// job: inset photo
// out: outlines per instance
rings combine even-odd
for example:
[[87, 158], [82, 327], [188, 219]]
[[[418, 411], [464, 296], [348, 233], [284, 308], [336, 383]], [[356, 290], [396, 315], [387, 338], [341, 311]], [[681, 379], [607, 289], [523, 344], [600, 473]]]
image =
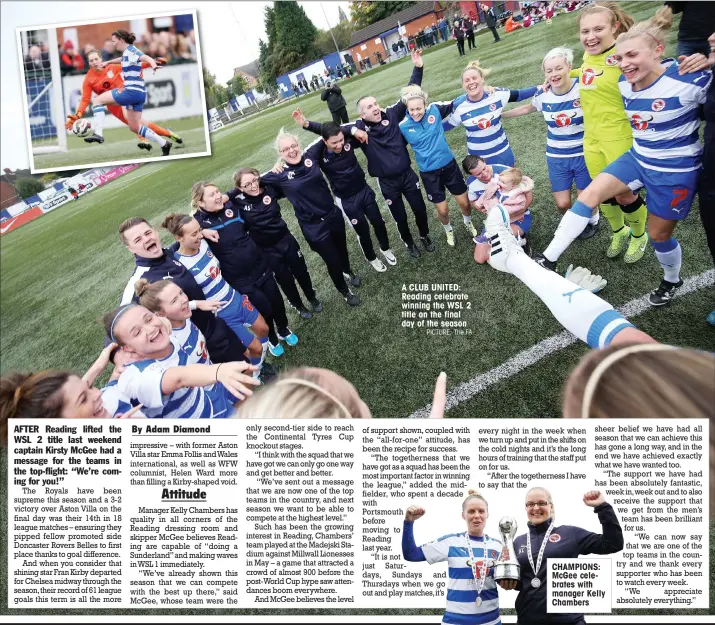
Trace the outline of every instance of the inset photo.
[[17, 30], [23, 80], [24, 111], [31, 171], [37, 173], [103, 165], [115, 165], [211, 155], [210, 149], [196, 11], [186, 11], [181, 13], [113, 19], [106, 21], [22, 28]]

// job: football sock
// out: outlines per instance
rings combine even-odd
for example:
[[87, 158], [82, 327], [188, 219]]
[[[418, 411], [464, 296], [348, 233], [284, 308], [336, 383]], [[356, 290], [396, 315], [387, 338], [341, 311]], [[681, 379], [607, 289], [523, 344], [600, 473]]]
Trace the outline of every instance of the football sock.
[[92, 129], [95, 135], [103, 137], [103, 127], [105, 115], [105, 107], [98, 107], [93, 110], [93, 118]]
[[671, 237], [668, 241], [662, 242], [652, 242], [656, 257], [664, 271], [664, 279], [669, 282], [676, 283], [680, 280], [680, 270], [682, 263], [682, 249], [678, 242], [675, 238]]
[[471, 223], [471, 215], [463, 215], [463, 221], [465, 225], [469, 226]]
[[563, 216], [551, 242], [543, 253], [547, 259], [553, 262], [557, 261], [561, 255], [580, 234], [586, 227], [592, 215], [592, 209], [578, 200], [572, 206]]
[[535, 294], [540, 298], [563, 327], [593, 348], [608, 346], [616, 334], [626, 327], [635, 327], [607, 302], [591, 292], [580, 287], [555, 272], [543, 268], [525, 254], [517, 253], [509, 255], [507, 262], [508, 270], [520, 280]]
[[159, 136], [152, 130], [146, 126], [141, 125], [139, 132], [139, 135], [149, 140], [158, 144], [163, 147], [166, 143], [166, 140]]
[[607, 202], [600, 205], [600, 210], [609, 223], [613, 232], [619, 231], [624, 225], [624, 216], [619, 204], [612, 204]]
[[161, 127], [157, 125], [150, 121], [147, 125], [150, 130], [154, 131], [158, 135], [165, 137], [170, 137], [172, 133], [168, 130]]
[[446, 224], [442, 224], [445, 231], [446, 232], [452, 232], [453, 229], [450, 222]]
[[630, 228], [632, 236], [637, 237], [642, 236], [645, 232], [647, 216], [647, 209], [645, 204], [639, 195], [634, 202], [628, 205], [620, 205], [626, 221]]
[[596, 210], [592, 217], [589, 220], [589, 225], [597, 225], [599, 222], [600, 216], [600, 212], [598, 208], [596, 208]]

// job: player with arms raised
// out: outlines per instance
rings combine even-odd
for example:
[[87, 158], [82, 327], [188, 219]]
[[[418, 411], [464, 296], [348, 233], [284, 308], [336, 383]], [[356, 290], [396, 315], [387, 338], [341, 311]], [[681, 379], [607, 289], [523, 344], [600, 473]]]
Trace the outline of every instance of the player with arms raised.
[[[117, 71], [116, 64], [111, 64], [103, 67], [101, 53], [93, 49], [88, 55], [88, 60], [90, 67], [83, 82], [81, 100], [74, 115], [68, 115], [66, 127], [70, 131], [75, 121], [83, 116], [90, 102], [93, 93], [98, 95], [114, 89], [122, 89], [124, 85], [121, 72]], [[93, 134], [85, 138], [86, 143], [104, 143], [103, 133], [104, 116], [107, 109], [113, 115], [123, 123], [128, 125], [125, 109], [118, 105], [99, 106], [95, 104], [93, 111], [94, 120], [92, 126]], [[183, 143], [181, 137], [172, 132], [141, 118], [140, 123], [148, 127], [158, 135], [166, 137], [179, 144]], [[151, 150], [151, 143], [139, 135], [139, 140], [138, 148]], [[161, 66], [166, 64], [166, 59], [160, 57], [156, 59], [156, 65]], [[142, 61], [142, 68], [151, 67], [147, 61]]]

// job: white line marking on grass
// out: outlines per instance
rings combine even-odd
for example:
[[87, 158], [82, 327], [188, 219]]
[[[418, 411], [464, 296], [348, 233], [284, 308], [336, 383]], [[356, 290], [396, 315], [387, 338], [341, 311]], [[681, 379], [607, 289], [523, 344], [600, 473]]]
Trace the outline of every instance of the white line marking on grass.
[[[455, 407], [473, 397], [484, 390], [519, 373], [528, 367], [549, 356], [577, 342], [577, 338], [568, 331], [564, 331], [558, 334], [543, 340], [531, 347], [520, 352], [502, 364], [459, 385], [448, 392], [445, 411]], [[684, 284], [676, 293], [676, 297], [681, 297], [701, 289], [715, 284], [715, 270], [710, 270], [684, 280]], [[628, 302], [624, 305], [616, 309], [628, 319], [653, 308], [648, 301], [648, 295], [644, 295]], [[428, 418], [431, 410], [431, 404], [410, 414], [408, 418]]]

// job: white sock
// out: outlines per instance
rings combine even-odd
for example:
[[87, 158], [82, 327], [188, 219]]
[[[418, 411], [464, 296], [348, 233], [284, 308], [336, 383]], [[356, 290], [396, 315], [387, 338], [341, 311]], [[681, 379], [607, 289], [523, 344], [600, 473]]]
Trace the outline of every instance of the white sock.
[[546, 258], [553, 262], [557, 261], [561, 255], [580, 234], [586, 227], [592, 215], [592, 210], [584, 204], [577, 200], [572, 207], [563, 216], [551, 242], [543, 253]]
[[607, 346], [618, 332], [624, 328], [633, 326], [607, 302], [591, 292], [580, 287], [558, 274], [543, 268], [525, 254], [511, 254], [507, 261], [508, 269], [544, 302], [558, 321], [570, 332], [594, 348]]
[[452, 232], [453, 229], [450, 222], [446, 224], [442, 224], [444, 229], [446, 233]]
[[[671, 238], [670, 241], [664, 243], [654, 243], [655, 254], [664, 272], [664, 279], [669, 282], [676, 283], [680, 281], [680, 271], [682, 264], [682, 249], [677, 240]], [[675, 243], [675, 247], [667, 251], [659, 251], [656, 246], [661, 247], [667, 247], [671, 241]]]
[[162, 147], [166, 144], [166, 140], [159, 136], [154, 131], [149, 128], [145, 126], [141, 126], [139, 132], [140, 135], [150, 141], [157, 143]]
[[471, 224], [471, 215], [467, 216], [468, 215], [463, 215], [463, 220], [464, 224], [468, 226], [469, 225]]
[[103, 137], [103, 127], [105, 115], [105, 111], [104, 107], [93, 109], [93, 118], [92, 129], [95, 135]]
[[596, 210], [592, 217], [589, 220], [589, 225], [597, 225], [599, 222], [600, 215], [600, 211], [597, 207]]

